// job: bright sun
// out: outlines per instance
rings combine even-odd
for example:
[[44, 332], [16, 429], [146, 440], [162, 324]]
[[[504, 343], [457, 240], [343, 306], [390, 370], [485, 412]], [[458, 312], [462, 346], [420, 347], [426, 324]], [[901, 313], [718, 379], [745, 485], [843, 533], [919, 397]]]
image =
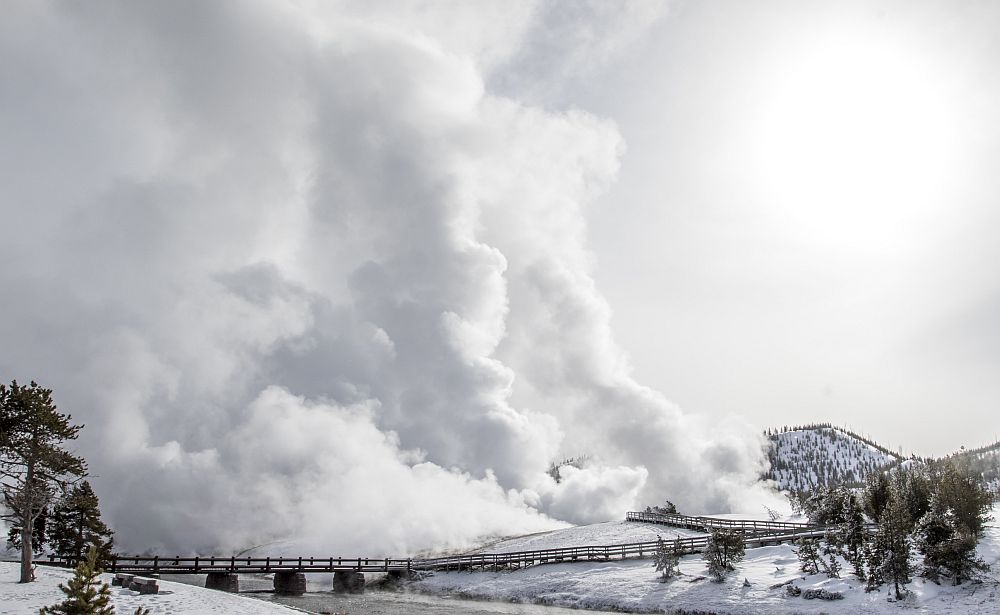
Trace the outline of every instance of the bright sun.
[[812, 236], [863, 242], [892, 235], [891, 231], [921, 218], [940, 202], [940, 196], [952, 173], [954, 120], [952, 108], [935, 83], [934, 69], [912, 54], [881, 45], [851, 43], [817, 48], [790, 61], [776, 80], [776, 91], [763, 112], [756, 148], [757, 175], [765, 194], [777, 207], [781, 215]]

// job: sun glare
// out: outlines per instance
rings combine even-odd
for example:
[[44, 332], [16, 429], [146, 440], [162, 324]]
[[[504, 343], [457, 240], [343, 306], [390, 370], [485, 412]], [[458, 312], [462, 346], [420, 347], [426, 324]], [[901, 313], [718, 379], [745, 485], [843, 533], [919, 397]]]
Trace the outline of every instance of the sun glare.
[[776, 92], [764, 112], [757, 147], [758, 176], [766, 195], [777, 207], [780, 214], [814, 237], [856, 242], [891, 241], [898, 231], [918, 222], [940, 203], [940, 194], [951, 173], [954, 114], [935, 85], [934, 67], [922, 62], [919, 55], [875, 45], [829, 45], [797, 57], [778, 77]]

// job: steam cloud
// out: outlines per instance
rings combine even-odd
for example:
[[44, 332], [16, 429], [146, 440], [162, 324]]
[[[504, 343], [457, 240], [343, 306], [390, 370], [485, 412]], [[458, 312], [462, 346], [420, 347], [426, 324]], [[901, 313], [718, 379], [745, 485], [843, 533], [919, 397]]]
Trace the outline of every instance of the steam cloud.
[[[638, 34], [657, 11], [588, 12], [586, 5], [543, 40], [556, 13], [528, 3], [381, 4], [275, 3], [14, 3], [0, 22], [0, 193], [2, 197], [0, 376], [53, 386], [61, 408], [87, 424], [80, 445], [122, 549], [219, 553], [269, 543], [271, 550], [398, 555], [445, 544], [459, 547], [482, 535], [529, 531], [617, 517], [632, 506], [670, 499], [693, 511], [723, 511], [747, 495], [761, 463], [759, 438], [745, 425], [710, 425], [635, 382], [610, 330], [610, 312], [589, 274], [584, 210], [616, 176], [623, 142], [613, 123], [578, 110], [551, 111], [492, 93], [487, 84], [528, 64], [524, 49], [565, 56], [579, 75], [589, 47], [604, 55]], [[582, 453], [592, 457], [582, 468], [564, 468], [559, 484], [545, 473], [552, 461]]]

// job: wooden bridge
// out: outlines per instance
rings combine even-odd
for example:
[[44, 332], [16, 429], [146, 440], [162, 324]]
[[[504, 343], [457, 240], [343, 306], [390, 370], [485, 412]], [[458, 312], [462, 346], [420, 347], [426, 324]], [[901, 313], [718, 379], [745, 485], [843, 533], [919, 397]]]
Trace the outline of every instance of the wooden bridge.
[[[237, 591], [236, 574], [275, 573], [275, 591], [285, 591], [291, 586], [294, 594], [305, 589], [305, 573], [335, 573], [335, 587], [339, 579], [349, 587], [364, 586], [364, 572], [382, 572], [402, 576], [416, 571], [513, 570], [529, 566], [554, 563], [620, 560], [651, 557], [657, 549], [658, 541], [610, 545], [590, 545], [499, 553], [481, 553], [429, 558], [257, 557], [195, 557], [115, 556], [107, 567], [108, 572], [153, 575], [176, 574], [209, 574], [207, 586]], [[707, 532], [713, 529], [725, 529], [742, 533], [746, 547], [756, 547], [793, 541], [803, 537], [821, 537], [829, 527], [802, 523], [725, 519], [656, 513], [628, 512], [626, 521], [650, 523]], [[709, 535], [663, 540], [667, 545], [681, 554], [699, 553], [707, 547]], [[50, 556], [48, 560], [37, 560], [39, 564], [63, 567], [76, 567], [76, 556]]]
[[[281, 572], [332, 573], [340, 571], [367, 572], [378, 572], [401, 571], [415, 569], [413, 563], [422, 560], [385, 558], [379, 559], [372, 558], [308, 557], [191, 557], [123, 556], [119, 555], [112, 558], [106, 568], [107, 572], [117, 573], [158, 574], [201, 574], [213, 572], [260, 574]], [[74, 567], [78, 564], [75, 556], [50, 556], [47, 560], [39, 560], [35, 563], [62, 567]]]

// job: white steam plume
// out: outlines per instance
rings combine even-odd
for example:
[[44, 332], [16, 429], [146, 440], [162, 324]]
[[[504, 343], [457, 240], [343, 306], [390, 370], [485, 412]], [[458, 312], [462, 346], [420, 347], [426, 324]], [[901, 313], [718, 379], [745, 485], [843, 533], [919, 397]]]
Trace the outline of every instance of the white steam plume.
[[[755, 477], [760, 455], [758, 438], [744, 426], [712, 429], [635, 382], [610, 332], [608, 307], [593, 285], [585, 242], [585, 207], [615, 178], [623, 145], [614, 124], [577, 110], [548, 111], [488, 92], [486, 75], [541, 35], [533, 20], [555, 18], [526, 2], [513, 11], [457, 9], [442, 15], [440, 4], [358, 5], [263, 3], [25, 3], [8, 6], [0, 26], [0, 155], [0, 200], [5, 229], [0, 248], [0, 282], [5, 294], [0, 325], [0, 375], [51, 385], [61, 406], [87, 424], [81, 444], [95, 475], [94, 482], [123, 549], [214, 553], [273, 541], [287, 551], [401, 554], [437, 545], [465, 545], [477, 537], [607, 519], [637, 504], [670, 498], [692, 509], [725, 510]], [[558, 485], [545, 472], [552, 461], [580, 451], [594, 456], [582, 469], [566, 468]], [[613, 41], [617, 25], [604, 14], [593, 30]], [[566, 52], [579, 65], [586, 42]]]

